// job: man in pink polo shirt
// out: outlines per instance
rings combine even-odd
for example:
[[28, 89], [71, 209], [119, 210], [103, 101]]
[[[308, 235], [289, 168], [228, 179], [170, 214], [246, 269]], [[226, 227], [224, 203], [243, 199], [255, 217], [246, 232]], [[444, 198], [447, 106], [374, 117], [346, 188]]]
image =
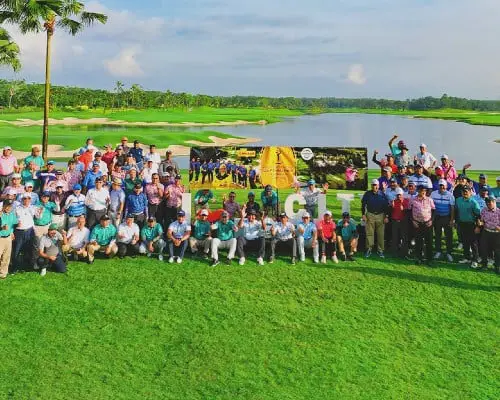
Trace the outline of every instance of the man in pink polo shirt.
[[444, 154], [442, 155], [441, 156], [441, 168], [443, 171], [444, 179], [448, 181], [451, 185], [454, 185], [458, 175], [456, 170], [450, 161], [448, 155]]
[[12, 150], [10, 146], [3, 147], [3, 153], [0, 157], [0, 192], [2, 192], [6, 186], [8, 186], [10, 178], [11, 178], [12, 174], [19, 171], [19, 167], [16, 158], [12, 154]]

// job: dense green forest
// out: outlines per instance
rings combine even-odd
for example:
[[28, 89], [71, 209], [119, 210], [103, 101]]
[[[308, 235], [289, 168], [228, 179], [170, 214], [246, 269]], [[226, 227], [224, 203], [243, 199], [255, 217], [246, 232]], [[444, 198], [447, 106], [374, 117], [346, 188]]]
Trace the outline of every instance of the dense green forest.
[[[134, 84], [129, 87], [118, 81], [112, 91], [105, 90], [63, 86], [53, 86], [51, 92], [51, 104], [53, 108], [140, 108], [200, 107], [205, 106], [218, 108], [237, 107], [265, 107], [295, 109], [320, 109], [351, 108], [397, 110], [414, 110], [419, 111], [449, 108], [463, 110], [492, 111], [500, 111], [500, 100], [475, 100], [448, 96], [444, 94], [441, 98], [429, 97], [404, 100], [394, 100], [365, 98], [357, 99], [329, 97], [325, 98], [266, 97], [256, 96], [211, 96], [202, 94], [176, 93], [169, 90], [165, 91], [146, 90], [139, 85]], [[43, 106], [44, 96], [44, 84], [28, 83], [22, 80], [11, 81], [7, 80], [0, 80], [0, 107], [4, 109], [29, 107], [38, 108]]]

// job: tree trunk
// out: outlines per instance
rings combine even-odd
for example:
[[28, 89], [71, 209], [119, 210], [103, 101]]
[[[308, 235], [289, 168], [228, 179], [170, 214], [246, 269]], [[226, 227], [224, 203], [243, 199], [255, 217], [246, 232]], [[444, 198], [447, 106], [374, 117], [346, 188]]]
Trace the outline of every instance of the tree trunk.
[[47, 163], [48, 143], [48, 136], [50, 104], [50, 91], [51, 51], [51, 44], [53, 33], [52, 29], [48, 28], [47, 31], [46, 56], [45, 88], [44, 111], [43, 135], [42, 140], [42, 156]]

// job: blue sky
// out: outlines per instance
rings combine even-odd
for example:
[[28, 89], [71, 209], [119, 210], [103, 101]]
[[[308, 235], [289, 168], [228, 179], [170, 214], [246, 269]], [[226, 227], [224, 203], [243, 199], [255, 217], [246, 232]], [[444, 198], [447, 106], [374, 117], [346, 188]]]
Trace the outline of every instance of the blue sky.
[[[96, 26], [74, 38], [57, 31], [54, 42], [53, 80], [54, 84], [109, 88], [119, 79], [127, 85], [137, 83], [148, 89], [181, 91], [219, 95], [243, 94], [254, 95], [313, 97], [327, 96], [404, 98], [443, 94], [480, 98], [500, 98], [500, 56], [495, 52], [497, 39], [500, 35], [500, 2], [496, 0], [294, 0], [146, 0], [142, 2], [127, 0], [101, 0], [87, 2], [88, 9], [107, 13], [110, 21], [104, 26]], [[21, 77], [31, 81], [43, 81], [44, 35], [22, 36], [13, 30], [13, 35], [21, 46], [24, 70], [16, 75], [7, 70], [1, 70], [4, 77]]]

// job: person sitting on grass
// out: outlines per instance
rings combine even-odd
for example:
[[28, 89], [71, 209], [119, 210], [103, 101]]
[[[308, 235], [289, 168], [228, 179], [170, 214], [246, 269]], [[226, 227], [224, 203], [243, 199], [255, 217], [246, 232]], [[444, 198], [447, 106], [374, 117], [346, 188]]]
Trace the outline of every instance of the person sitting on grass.
[[171, 223], [168, 228], [167, 232], [167, 236], [169, 249], [169, 263], [173, 263], [175, 258], [174, 248], [179, 248], [179, 253], [177, 257], [177, 263], [182, 263], [183, 258], [188, 245], [188, 241], [191, 234], [191, 227], [190, 223], [186, 221], [185, 217], [185, 213], [182, 209], [177, 212], [177, 220]]
[[237, 246], [237, 240], [235, 237], [235, 233], [238, 229], [234, 222], [229, 219], [229, 214], [227, 211], [223, 211], [219, 221], [212, 225], [212, 231], [214, 231], [212, 242], [211, 247], [212, 267], [219, 265], [219, 259], [218, 250], [223, 249], [228, 249], [228, 254], [226, 262], [229, 266], [233, 258], [234, 258]]
[[140, 254], [145, 254], [149, 257], [152, 257], [153, 253], [157, 252], [159, 261], [163, 261], [163, 252], [166, 244], [162, 237], [163, 237], [163, 229], [161, 225], [156, 222], [155, 216], [149, 216], [147, 223], [141, 230], [141, 244], [139, 250]]
[[265, 239], [263, 234], [264, 228], [262, 221], [258, 221], [256, 218], [256, 213], [253, 209], [247, 212], [246, 206], [243, 206], [241, 213], [241, 218], [238, 225], [238, 229], [244, 233], [237, 238], [237, 244], [238, 254], [240, 258], [239, 261], [239, 265], [244, 265], [246, 261], [245, 252], [245, 248], [256, 248], [258, 252], [257, 262], [260, 266], [264, 264], [265, 250]]
[[297, 229], [297, 241], [299, 253], [300, 261], [305, 261], [305, 249], [311, 248], [313, 253], [313, 257], [314, 263], [319, 263], [319, 252], [318, 233], [316, 225], [311, 220], [311, 216], [309, 212], [305, 212], [302, 216], [302, 222], [298, 224]]
[[122, 260], [125, 256], [129, 255], [135, 258], [139, 252], [139, 248], [140, 230], [138, 225], [134, 221], [134, 214], [128, 214], [124, 222], [119, 225], [117, 235], [118, 257]]
[[199, 216], [195, 221], [192, 228], [192, 233], [189, 239], [189, 243], [192, 254], [199, 254], [201, 250], [204, 257], [208, 259], [212, 240], [211, 235], [211, 226], [208, 220], [209, 211], [205, 209], [200, 211]]
[[350, 216], [349, 212], [344, 212], [342, 215], [342, 219], [337, 222], [336, 227], [336, 233], [338, 250], [340, 254], [343, 261], [354, 261], [354, 255], [357, 251], [358, 241], [359, 235], [356, 223]]
[[276, 249], [277, 247], [284, 248], [292, 253], [291, 262], [292, 266], [296, 264], [297, 249], [296, 240], [296, 233], [294, 225], [290, 222], [289, 222], [287, 214], [283, 212], [279, 215], [278, 220], [271, 229], [272, 238], [271, 241], [271, 256], [268, 263], [274, 263]]
[[90, 264], [94, 263], [95, 256], [95, 252], [103, 252], [108, 258], [112, 258], [118, 252], [118, 248], [116, 244], [116, 238], [117, 230], [115, 226], [110, 224], [110, 218], [107, 214], [100, 217], [100, 222], [92, 229], [87, 247], [88, 257], [88, 263]]
[[332, 218], [332, 214], [330, 211], [326, 211], [323, 216], [323, 219], [319, 222], [318, 227], [319, 234], [318, 235], [321, 240], [321, 262], [326, 264], [327, 256], [330, 256], [333, 262], [336, 264], [339, 262], [336, 252], [336, 244], [337, 240], [336, 235], [336, 225]]
[[64, 240], [62, 235], [57, 230], [57, 224], [51, 224], [48, 229], [48, 232], [40, 238], [37, 265], [41, 268], [40, 275], [45, 276], [48, 268], [53, 268], [58, 273], [65, 273], [67, 266], [62, 256], [62, 253], [60, 247]]
[[78, 261], [80, 259], [86, 259], [88, 255], [87, 250], [87, 246], [89, 242], [90, 235], [90, 231], [85, 225], [86, 222], [85, 215], [79, 215], [76, 220], [76, 226], [70, 227], [66, 234], [66, 231], [62, 231], [63, 241], [62, 252], [67, 256], [73, 256], [74, 261]]

